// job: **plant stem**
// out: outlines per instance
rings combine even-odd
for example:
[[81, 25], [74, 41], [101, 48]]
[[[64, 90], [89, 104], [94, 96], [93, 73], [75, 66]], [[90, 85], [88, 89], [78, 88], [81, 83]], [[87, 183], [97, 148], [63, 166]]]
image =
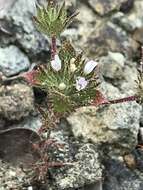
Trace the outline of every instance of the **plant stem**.
[[109, 101], [101, 104], [101, 105], [112, 104], [122, 103], [131, 101], [135, 101], [138, 100], [138, 96], [133, 95], [135, 96], [131, 96], [123, 98], [113, 100], [109, 100]]
[[52, 41], [51, 48], [51, 59], [53, 60], [55, 57], [57, 49], [56, 44], [56, 36], [53, 35], [51, 41]]

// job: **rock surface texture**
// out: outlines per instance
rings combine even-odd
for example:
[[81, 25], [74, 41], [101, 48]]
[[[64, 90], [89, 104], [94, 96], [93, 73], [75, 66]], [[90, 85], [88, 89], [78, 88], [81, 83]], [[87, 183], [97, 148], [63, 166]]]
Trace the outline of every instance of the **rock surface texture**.
[[[128, 102], [123, 104], [106, 105], [95, 108], [91, 107], [79, 109], [68, 117], [67, 121], [62, 120], [58, 127], [50, 132], [50, 137], [64, 146], [58, 150], [53, 148], [50, 151], [49, 157], [56, 162], [68, 163], [66, 166], [58, 168], [50, 168], [47, 175], [47, 179], [46, 183], [30, 183], [28, 176], [19, 168], [13, 168], [11, 165], [4, 163], [0, 160], [0, 190], [7, 190], [11, 189], [20, 190], [102, 190], [143, 190], [143, 153], [142, 146], [137, 146], [138, 144], [143, 145], [143, 117], [142, 108], [137, 102]], [[136, 90], [137, 71], [139, 59], [139, 48], [143, 43], [143, 0], [90, 0], [84, 1], [70, 0], [66, 2], [70, 14], [74, 9], [78, 9], [80, 13], [74, 23], [71, 24], [62, 35], [62, 39], [68, 37], [73, 43], [77, 49], [82, 49], [89, 59], [98, 59], [102, 82], [100, 89], [105, 96], [110, 99], [125, 97], [128, 95], [133, 95]], [[0, 77], [0, 130], [12, 128], [26, 128], [38, 131], [42, 124], [33, 103], [42, 101], [44, 96], [43, 92], [36, 92], [22, 80], [14, 80], [10, 81], [10, 77], [15, 77], [21, 73], [30, 69], [32, 64], [46, 63], [49, 57], [50, 47], [48, 38], [37, 30], [33, 21], [32, 16], [36, 14], [35, 0], [0, 0], [0, 72], [8, 82], [2, 83]], [[38, 0], [40, 4], [46, 3], [46, 0]]]
[[119, 10], [123, 2], [124, 3], [126, 2], [126, 0], [106, 0], [108, 1], [100, 0], [89, 0], [89, 3], [94, 10], [100, 15], [103, 16], [115, 10]]
[[18, 74], [22, 71], [27, 70], [30, 66], [30, 62], [28, 58], [15, 46], [11, 46], [4, 48], [0, 48], [1, 61], [0, 64], [0, 69], [5, 76], [12, 76]]
[[30, 87], [27, 86], [22, 84], [14, 84], [16, 85], [8, 86], [4, 86], [0, 87], [0, 116], [8, 120], [19, 120], [24, 117], [28, 116], [33, 110], [34, 108], [33, 93]]

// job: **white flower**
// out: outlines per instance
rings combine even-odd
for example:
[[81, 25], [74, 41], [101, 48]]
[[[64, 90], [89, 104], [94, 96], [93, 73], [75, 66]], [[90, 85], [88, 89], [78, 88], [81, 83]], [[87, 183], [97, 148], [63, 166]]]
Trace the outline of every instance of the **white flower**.
[[83, 77], [78, 77], [76, 80], [76, 89], [79, 91], [85, 89], [88, 84], [88, 81]]
[[62, 83], [59, 84], [59, 89], [61, 90], [65, 90], [66, 86], [66, 84], [62, 82]]
[[85, 64], [84, 71], [85, 74], [90, 74], [98, 64], [98, 63], [92, 60], [90, 61], [89, 61]]
[[56, 54], [54, 60], [51, 61], [51, 67], [56, 71], [62, 70], [61, 69], [61, 61], [58, 55], [59, 54]]

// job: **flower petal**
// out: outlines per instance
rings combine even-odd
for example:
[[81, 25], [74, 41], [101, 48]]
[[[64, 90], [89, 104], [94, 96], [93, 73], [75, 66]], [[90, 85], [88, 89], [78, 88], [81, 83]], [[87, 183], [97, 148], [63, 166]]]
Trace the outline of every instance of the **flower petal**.
[[98, 63], [92, 60], [90, 61], [89, 61], [85, 64], [84, 71], [85, 74], [90, 74], [98, 64]]
[[79, 91], [85, 89], [88, 84], [88, 81], [83, 77], [78, 77], [76, 81], [76, 89]]
[[61, 61], [58, 55], [56, 53], [54, 60], [51, 61], [51, 67], [56, 71], [62, 70], [61, 69]]

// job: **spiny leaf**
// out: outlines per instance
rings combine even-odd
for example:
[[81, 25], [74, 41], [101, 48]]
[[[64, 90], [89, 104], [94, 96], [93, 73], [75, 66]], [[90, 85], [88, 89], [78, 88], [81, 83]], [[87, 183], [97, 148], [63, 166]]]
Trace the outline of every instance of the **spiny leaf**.
[[77, 14], [74, 14], [69, 17], [67, 16], [67, 12], [65, 8], [65, 1], [61, 6], [55, 5], [53, 1], [49, 1], [48, 6], [49, 7], [45, 7], [37, 6], [37, 16], [35, 17], [34, 18], [36, 24], [39, 30], [40, 30], [47, 35], [51, 36], [56, 35], [54, 36], [59, 36], [63, 31], [68, 24], [70, 24], [70, 23]]

